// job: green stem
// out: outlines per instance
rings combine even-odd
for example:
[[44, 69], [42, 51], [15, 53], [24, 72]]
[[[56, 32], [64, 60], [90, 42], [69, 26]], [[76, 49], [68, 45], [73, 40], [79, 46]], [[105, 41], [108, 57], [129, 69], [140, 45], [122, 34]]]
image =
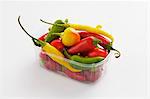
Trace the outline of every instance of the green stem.
[[69, 59], [71, 59], [71, 55], [69, 54], [65, 48], [63, 50], [64, 55]]
[[61, 36], [63, 34], [61, 33], [54, 33], [51, 35]]
[[113, 48], [110, 44], [108, 44], [103, 47], [107, 49], [107, 50], [111, 50], [116, 51], [115, 56], [117, 58], [119, 58], [121, 55], [121, 53], [117, 50]]
[[93, 44], [93, 45], [97, 46], [98, 43], [102, 41], [94, 37]]
[[41, 19], [40, 20], [40, 21], [47, 24], [53, 25], [55, 24], [51, 23], [45, 21]]
[[68, 27], [67, 23], [66, 25], [62, 24], [55, 24], [45, 21], [41, 19], [39, 20], [42, 22], [50, 25], [54, 25], [64, 27]]
[[31, 38], [32, 38], [32, 39], [35, 45], [37, 43], [34, 41], [37, 41], [42, 47], [45, 46], [45, 42], [42, 41], [37, 39], [32, 36], [25, 30], [20, 21], [20, 15], [18, 18], [18, 22], [23, 31]]
[[111, 50], [116, 51], [115, 56], [117, 58], [119, 58], [121, 55], [121, 53], [117, 50], [111, 47]]

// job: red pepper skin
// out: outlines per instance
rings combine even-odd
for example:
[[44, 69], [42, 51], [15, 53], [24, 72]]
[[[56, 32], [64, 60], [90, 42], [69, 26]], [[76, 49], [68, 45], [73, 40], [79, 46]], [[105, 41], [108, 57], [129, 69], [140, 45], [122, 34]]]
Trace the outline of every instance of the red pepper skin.
[[104, 48], [108, 50], [112, 50], [117, 52], [116, 54], [115, 52], [115, 57], [118, 58], [120, 57], [121, 53], [117, 50], [112, 47], [112, 42], [111, 42], [106, 38], [101, 35], [97, 34], [84, 31], [83, 32], [79, 32], [80, 37], [83, 38], [87, 37], [92, 36], [100, 40], [101, 42], [98, 43]]
[[47, 33], [38, 38], [40, 40], [44, 41], [45, 40], [45, 36], [49, 33]]
[[90, 36], [85, 38], [81, 40], [80, 41], [80, 42], [68, 49], [68, 52], [71, 54], [75, 54], [89, 51], [93, 49], [97, 46], [97, 43], [99, 43], [99, 40], [92, 36]]
[[98, 34], [88, 32], [84, 31], [80, 31], [82, 32], [79, 32], [80, 37], [83, 38], [90, 36], [96, 37], [98, 39], [102, 41], [100, 43], [104, 45], [110, 44], [110, 41], [103, 36]]
[[95, 57], [100, 56], [105, 58], [108, 54], [109, 53], [105, 50], [100, 48], [96, 48], [88, 52], [87, 56], [91, 57]]
[[56, 39], [54, 40], [49, 44], [51, 45], [58, 49], [60, 51], [62, 51], [64, 47], [64, 46], [61, 40], [60, 39]]

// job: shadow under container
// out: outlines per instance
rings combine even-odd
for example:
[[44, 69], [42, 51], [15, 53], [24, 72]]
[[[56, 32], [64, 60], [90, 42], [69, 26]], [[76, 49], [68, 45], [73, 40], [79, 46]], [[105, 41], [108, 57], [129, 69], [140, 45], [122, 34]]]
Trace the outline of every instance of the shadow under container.
[[[40, 59], [41, 66], [47, 69], [48, 70], [53, 71], [55, 72], [63, 75], [76, 80], [84, 82], [94, 82], [100, 78], [101, 78], [103, 74], [105, 69], [105, 65], [107, 62], [111, 53], [110, 51], [108, 55], [104, 60], [103, 60], [97, 63], [87, 64], [81, 63], [74, 61], [73, 61], [69, 59], [60, 57], [53, 54], [48, 54], [45, 52], [41, 50], [39, 51], [38, 51]], [[58, 63], [51, 58], [52, 55], [53, 57], [53, 55], [57, 58], [62, 59], [60, 60], [65, 61], [69, 63], [72, 67], [77, 69], [81, 69], [81, 71], [79, 72], [73, 72], [68, 69], [64, 66]]]

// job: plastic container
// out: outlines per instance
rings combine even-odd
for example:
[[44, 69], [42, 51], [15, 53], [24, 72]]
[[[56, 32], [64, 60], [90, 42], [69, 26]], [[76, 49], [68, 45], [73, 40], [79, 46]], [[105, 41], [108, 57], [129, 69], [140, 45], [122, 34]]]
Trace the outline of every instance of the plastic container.
[[[53, 54], [48, 54], [44, 52], [41, 50], [38, 51], [39, 57], [39, 58], [41, 66], [45, 68], [50, 71], [56, 72], [62, 75], [64, 75], [68, 77], [79, 81], [86, 82], [94, 82], [100, 78], [101, 78], [105, 69], [105, 64], [106, 64], [111, 53], [109, 52], [108, 56], [102, 61], [97, 63], [90, 64], [86, 64], [73, 61], [66, 58], [64, 58], [57, 56]], [[63, 61], [65, 61], [72, 65], [71, 66], [75, 68], [76, 66], [76, 69], [82, 68], [82, 71], [80, 72], [73, 72], [68, 69], [64, 66], [61, 65], [49, 57], [54, 56], [59, 59]]]

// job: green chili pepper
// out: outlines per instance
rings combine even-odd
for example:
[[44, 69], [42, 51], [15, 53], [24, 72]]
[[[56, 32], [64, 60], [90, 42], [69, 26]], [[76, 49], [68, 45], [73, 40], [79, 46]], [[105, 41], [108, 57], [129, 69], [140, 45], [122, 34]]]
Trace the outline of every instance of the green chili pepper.
[[86, 70], [94, 68], [97, 66], [95, 62], [99, 62], [103, 60], [105, 58], [101, 57], [96, 57], [92, 58], [82, 57], [78, 55], [74, 55], [72, 56], [69, 54], [68, 53], [66, 50], [65, 48], [63, 52], [65, 56], [69, 59], [71, 59], [66, 61], [72, 65], [70, 66], [72, 66], [77, 69], [84, 70]]
[[71, 60], [77, 61], [77, 62], [89, 64], [99, 62], [103, 60], [105, 58], [101, 57], [84, 57], [76, 55], [73, 55], [71, 58]]
[[99, 62], [105, 59], [103, 58], [105, 57], [84, 57], [77, 55], [72, 55], [72, 56], [69, 54], [68, 53], [64, 48], [64, 55], [68, 58], [74, 61], [76, 61], [82, 63], [89, 64]]
[[76, 69], [83, 70], [95, 69], [97, 67], [96, 63], [88, 64], [81, 63], [71, 60], [66, 61], [74, 68]]
[[[59, 26], [57, 25], [53, 25], [48, 34], [45, 40], [47, 42], [49, 42], [58, 37], [60, 36], [52, 35], [54, 33], [59, 33], [64, 31], [65, 29], [65, 27]], [[57, 20], [53, 23], [56, 24], [66, 24], [61, 20]]]

